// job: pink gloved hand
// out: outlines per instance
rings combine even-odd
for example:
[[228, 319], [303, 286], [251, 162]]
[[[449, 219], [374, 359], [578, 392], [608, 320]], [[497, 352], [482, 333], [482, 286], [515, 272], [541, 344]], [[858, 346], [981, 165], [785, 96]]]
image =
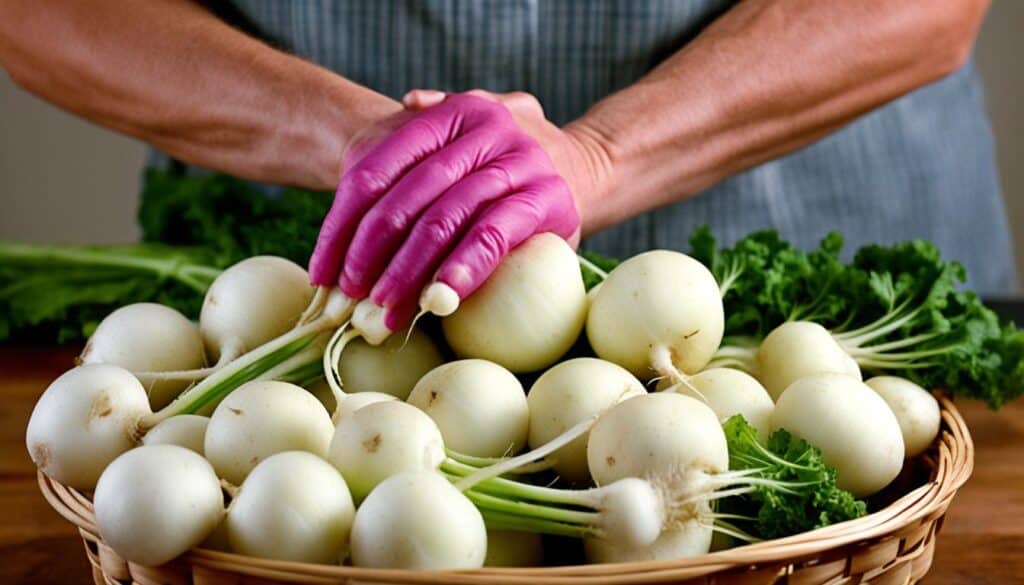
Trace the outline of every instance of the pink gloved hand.
[[[483, 283], [509, 251], [534, 234], [549, 231], [573, 241], [578, 240], [580, 220], [572, 193], [543, 148], [521, 128], [507, 108], [485, 92], [447, 95], [431, 92], [406, 101], [412, 109], [423, 108], [373, 147], [345, 155], [343, 175], [333, 205], [324, 221], [310, 265], [311, 280], [318, 285], [338, 284], [346, 295], [358, 300], [368, 297], [383, 310], [385, 327], [393, 332], [407, 325], [414, 314], [423, 288], [434, 281], [444, 283], [464, 299]], [[535, 115], [544, 120], [538, 103]]]

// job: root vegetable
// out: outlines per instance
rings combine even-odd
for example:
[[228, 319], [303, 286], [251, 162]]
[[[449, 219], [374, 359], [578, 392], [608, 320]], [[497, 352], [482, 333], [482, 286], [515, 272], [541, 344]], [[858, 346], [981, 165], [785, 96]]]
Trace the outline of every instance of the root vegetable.
[[829, 331], [816, 323], [805, 321], [791, 321], [778, 326], [763, 340], [756, 354], [756, 374], [776, 402], [787, 386], [800, 379], [812, 375], [833, 373], [850, 375], [859, 381], [861, 377], [859, 368], [846, 351], [833, 337]]
[[642, 380], [648, 380], [656, 374], [669, 375], [694, 374], [705, 367], [721, 343], [724, 326], [724, 313], [718, 286], [713, 275], [699, 262], [681, 253], [663, 250], [657, 250], [637, 255], [619, 264], [602, 283], [591, 304], [586, 329], [589, 342], [599, 357], [621, 365]]
[[385, 401], [367, 405], [340, 421], [330, 442], [327, 459], [342, 474], [356, 501], [361, 501], [381, 482], [392, 476], [405, 471], [435, 471], [445, 458], [444, 442], [436, 424], [428, 415], [412, 405], [397, 401]]
[[155, 303], [136, 303], [121, 307], [103, 319], [87, 343], [80, 357], [82, 364], [104, 363], [119, 366], [137, 373], [147, 390], [152, 408], [159, 409], [167, 404], [189, 385], [191, 379], [154, 379], [146, 373], [201, 369], [206, 362], [200, 331], [190, 320], [174, 309]]
[[470, 296], [462, 301], [458, 309], [442, 320], [445, 338], [460, 357], [485, 359], [499, 364], [516, 373], [537, 371], [552, 364], [568, 351], [579, 336], [586, 318], [587, 298], [575, 253], [565, 241], [552, 233], [542, 233], [531, 238], [510, 253], [485, 283]]
[[591, 474], [599, 486], [627, 477], [650, 477], [657, 474], [670, 473], [677, 474], [692, 470], [710, 473], [721, 473], [728, 470], [728, 452], [724, 433], [716, 414], [701, 401], [681, 394], [657, 393], [637, 397], [621, 402], [602, 415], [591, 429], [587, 449], [588, 462]]
[[[585, 357], [568, 360], [549, 369], [534, 382], [527, 397], [529, 416], [529, 446], [535, 449], [552, 440], [582, 421], [600, 414], [617, 403], [632, 397], [646, 394], [643, 384], [625, 369], [613, 363], [594, 358]], [[584, 434], [556, 452], [551, 456], [553, 467], [563, 479], [578, 483], [590, 483], [591, 477], [587, 462], [587, 445], [588, 435]]]
[[353, 501], [343, 478], [331, 465], [313, 454], [300, 451], [289, 451], [270, 456], [253, 469], [240, 487], [227, 512], [226, 529], [231, 551], [263, 558], [298, 562], [336, 564], [344, 560], [348, 551], [349, 536], [355, 515]]
[[789, 386], [779, 398], [772, 416], [772, 429], [783, 429], [805, 440], [821, 450], [823, 461], [837, 470], [837, 486], [849, 491], [856, 497], [868, 496], [882, 489], [900, 473], [904, 457], [904, 444], [898, 420], [881, 396], [862, 382], [846, 374], [821, 374], [800, 379]]
[[347, 393], [378, 392], [392, 395], [402, 400], [406, 399], [418, 381], [428, 372], [443, 363], [442, 355], [431, 339], [419, 329], [414, 328], [407, 337], [401, 334], [389, 336], [382, 344], [374, 346], [362, 339], [354, 339], [345, 348], [339, 359], [337, 366], [343, 388]]
[[241, 386], [221, 402], [211, 417], [205, 436], [204, 453], [217, 471], [219, 476], [236, 485], [240, 485], [250, 471], [262, 460], [276, 453], [296, 450], [309, 452], [321, 457], [325, 457], [334, 429], [330, 417], [318, 400], [301, 387], [278, 381], [253, 381]]
[[352, 532], [352, 559], [354, 566], [424, 570], [470, 569], [483, 566], [487, 548], [487, 537], [483, 518], [473, 503], [435, 471], [410, 471], [391, 476], [376, 486], [357, 510]]
[[200, 329], [210, 357], [215, 360], [225, 353], [231, 358], [257, 347], [284, 333], [296, 325], [300, 316], [309, 304], [313, 294], [306, 271], [296, 264], [284, 258], [273, 256], [256, 256], [241, 261], [231, 266], [218, 276], [206, 293], [200, 316]]
[[197, 415], [179, 415], [165, 420], [154, 427], [144, 436], [142, 441], [143, 445], [171, 444], [187, 448], [199, 454], [204, 455], [205, 434], [210, 419], [206, 417]]
[[447, 447], [463, 454], [480, 457], [499, 457], [519, 452], [526, 443], [530, 417], [526, 396], [521, 384], [512, 373], [495, 363], [479, 359], [457, 360], [437, 367], [421, 378], [409, 395], [407, 402], [427, 413], [437, 425]]
[[736, 414], [741, 414], [747, 422], [757, 430], [759, 440], [763, 444], [767, 442], [770, 429], [770, 415], [774, 408], [774, 402], [764, 387], [752, 376], [734, 368], [710, 368], [686, 379], [685, 383], [676, 383], [669, 386], [670, 379], [666, 378], [665, 388], [660, 381], [657, 389], [672, 391], [705, 401], [723, 423]]
[[105, 467], [118, 456], [136, 445], [131, 433], [136, 421], [150, 412], [149, 404], [144, 388], [130, 372], [118, 366], [103, 364], [91, 364], [75, 368], [58, 377], [44, 392], [34, 407], [26, 433], [26, 442], [29, 453], [36, 466], [50, 477], [70, 487], [87, 490], [93, 488]]
[[139, 565], [156, 566], [166, 563], [200, 543], [217, 528], [224, 514], [223, 498], [219, 481], [213, 469], [207, 461], [193, 451], [173, 445], [150, 445], [128, 451], [113, 461], [104, 471], [97, 484], [93, 500], [97, 525], [103, 541], [122, 557]]
[[905, 449], [905, 457], [910, 458], [922, 453], [931, 446], [939, 432], [941, 417], [939, 406], [935, 398], [923, 388], [908, 380], [893, 376], [876, 376], [864, 382], [883, 398], [895, 415], [900, 427]]

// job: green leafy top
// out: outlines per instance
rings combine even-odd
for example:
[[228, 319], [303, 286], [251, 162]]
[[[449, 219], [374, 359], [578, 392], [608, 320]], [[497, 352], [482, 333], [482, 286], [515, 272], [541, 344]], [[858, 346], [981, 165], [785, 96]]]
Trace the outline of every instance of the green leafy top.
[[815, 320], [827, 326], [830, 322], [839, 323], [850, 307], [850, 299], [844, 292], [847, 285], [837, 286], [847, 270], [838, 257], [844, 241], [839, 233], [831, 233], [823, 240], [819, 249], [809, 252], [803, 252], [781, 238], [776, 231], [757, 231], [740, 240], [730, 249], [719, 249], [710, 229], [705, 226], [697, 229], [691, 238], [691, 254], [711, 270], [722, 289], [726, 319], [726, 335], [763, 337], [780, 323], [795, 319]]
[[289, 188], [277, 197], [266, 197], [243, 181], [221, 174], [187, 177], [160, 170], [146, 171], [139, 216], [145, 244], [117, 246], [51, 246], [0, 242], [0, 341], [11, 339], [66, 342], [87, 338], [101, 319], [120, 306], [135, 302], [157, 302], [174, 308], [192, 318], [197, 318], [206, 289], [219, 270], [250, 256], [265, 254], [284, 256], [304, 266], [316, 240], [320, 224], [332, 200], [328, 194]]
[[255, 255], [270, 254], [285, 257], [305, 267], [314, 247], [322, 221], [332, 202], [331, 194], [292, 188], [272, 197], [259, 192], [246, 182], [226, 175], [181, 176], [158, 170], [147, 170], [138, 217], [144, 241], [206, 248], [216, 255], [218, 266], [226, 266]]
[[154, 244], [98, 247], [34, 245], [0, 242], [0, 341], [11, 339], [66, 342], [88, 337], [100, 320], [117, 307], [133, 302], [157, 302], [174, 308], [190, 316], [198, 315], [204, 292], [219, 272], [205, 249], [177, 248]]
[[758, 442], [756, 432], [741, 415], [734, 415], [724, 425], [729, 452], [731, 470], [757, 470], [755, 477], [766, 479], [779, 485], [757, 484], [750, 493], [728, 498], [722, 504], [732, 512], [753, 517], [749, 530], [754, 536], [764, 539], [780, 538], [856, 518], [866, 514], [866, 504], [836, 486], [836, 472], [822, 461], [820, 451], [802, 439], [793, 436], [783, 429], [772, 433], [766, 448]]
[[750, 345], [787, 320], [812, 320], [828, 328], [866, 371], [902, 375], [927, 388], [943, 387], [956, 394], [983, 399], [993, 408], [1024, 393], [1024, 335], [1012, 324], [1001, 325], [997, 316], [972, 293], [961, 289], [967, 274], [960, 263], [944, 261], [935, 244], [918, 239], [889, 246], [869, 245], [858, 250], [850, 264], [839, 261], [842, 239], [838, 234], [827, 235], [818, 249], [806, 252], [797, 249], [773, 231], [755, 232], [728, 249], [718, 249], [710, 231], [702, 227], [691, 239], [694, 256], [711, 268], [722, 287], [726, 319], [725, 335], [738, 345]]
[[581, 250], [578, 255], [582, 258], [580, 265], [585, 287], [588, 291], [604, 280], [608, 273], [618, 265], [621, 261], [604, 256], [596, 252], [591, 251]]

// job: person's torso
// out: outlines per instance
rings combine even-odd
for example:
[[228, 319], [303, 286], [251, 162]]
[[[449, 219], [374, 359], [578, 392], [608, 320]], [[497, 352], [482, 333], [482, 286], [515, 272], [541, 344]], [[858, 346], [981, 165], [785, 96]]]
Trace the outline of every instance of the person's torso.
[[[697, 225], [709, 224], [726, 244], [756, 229], [774, 228], [802, 247], [811, 247], [831, 229], [844, 233], [850, 249], [868, 242], [884, 243], [919, 237], [934, 240], [947, 255], [967, 264], [972, 285], [984, 292], [1006, 292], [1014, 286], [1011, 246], [994, 164], [993, 148], [979, 81], [971, 64], [952, 76], [914, 92], [863, 117], [838, 132], [802, 150], [734, 176], [691, 199], [633, 219], [588, 239], [587, 246], [619, 257], [653, 248], [686, 249], [688, 236]], [[536, 94], [552, 122], [563, 124], [583, 114], [592, 103], [630, 84], [689, 41], [734, 2], [718, 0], [671, 1], [601, 0], [578, 2], [535, 0], [235, 0], [222, 16], [288, 51], [322, 65], [372, 89], [397, 98], [413, 87], [457, 91], [479, 88], [498, 92], [520, 90]]]

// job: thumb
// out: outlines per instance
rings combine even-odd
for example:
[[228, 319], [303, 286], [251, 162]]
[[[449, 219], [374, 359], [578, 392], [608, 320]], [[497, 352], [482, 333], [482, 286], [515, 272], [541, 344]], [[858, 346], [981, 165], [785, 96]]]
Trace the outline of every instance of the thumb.
[[410, 91], [402, 97], [402, 102], [405, 107], [414, 111], [426, 109], [436, 105], [443, 101], [447, 95], [445, 92], [435, 90], [415, 89]]

